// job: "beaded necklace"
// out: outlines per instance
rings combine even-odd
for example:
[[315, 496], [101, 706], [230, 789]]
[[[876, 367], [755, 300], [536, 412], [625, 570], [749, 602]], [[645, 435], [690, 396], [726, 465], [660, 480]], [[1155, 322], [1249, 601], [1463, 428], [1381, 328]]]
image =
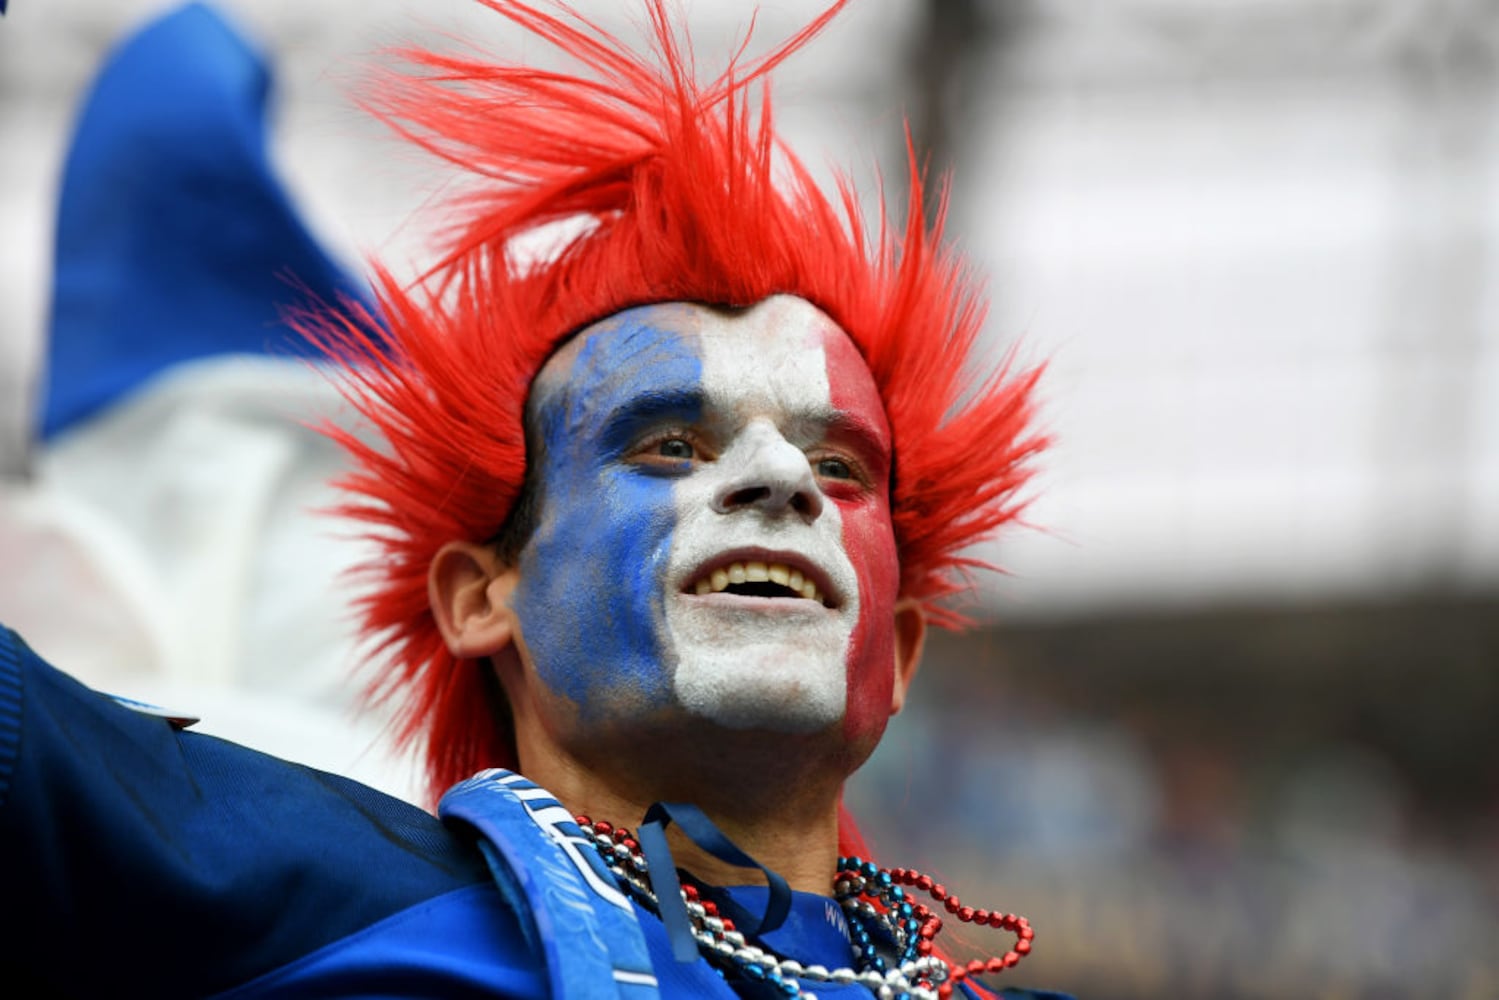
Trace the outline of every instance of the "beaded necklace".
[[[807, 998], [797, 980], [863, 985], [882, 1000], [947, 1000], [961, 980], [979, 974], [995, 974], [1016, 965], [1030, 951], [1034, 933], [1025, 917], [965, 906], [941, 884], [911, 869], [886, 870], [858, 857], [839, 857], [833, 895], [845, 912], [858, 968], [830, 969], [779, 957], [749, 941], [717, 907], [689, 883], [680, 888], [698, 950], [715, 967], [736, 969], [749, 979], [767, 981], [789, 998]], [[624, 889], [656, 913], [661, 912], [644, 855], [628, 829], [578, 815], [576, 821]], [[933, 953], [935, 938], [943, 926], [941, 917], [926, 905], [912, 900], [908, 887], [925, 893], [957, 920], [1008, 931], [1017, 937], [1013, 949], [1001, 955], [953, 966]], [[880, 952], [880, 943], [894, 946], [893, 961]]]

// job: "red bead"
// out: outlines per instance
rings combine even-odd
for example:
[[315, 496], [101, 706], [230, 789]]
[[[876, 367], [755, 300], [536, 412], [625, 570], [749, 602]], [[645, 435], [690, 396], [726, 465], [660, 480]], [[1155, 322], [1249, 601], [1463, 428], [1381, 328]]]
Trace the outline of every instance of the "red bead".
[[1003, 962], [1006, 968], [1012, 967], [1018, 963], [1021, 959], [1021, 955], [1013, 951], [1006, 953], [1003, 957]]
[[944, 900], [947, 896], [947, 890], [944, 884], [939, 883], [935, 883], [930, 886], [929, 891], [933, 897], [940, 901]]
[[1021, 941], [1030, 942], [1034, 937], [1034, 930], [1028, 926], [1024, 926], [1018, 929], [1017, 934]]
[[933, 947], [933, 942], [929, 939], [924, 938], [917, 941], [916, 948], [918, 955], [925, 957], [931, 954]]
[[974, 975], [981, 974], [986, 971], [986, 962], [981, 959], [975, 959], [968, 962], [966, 967], [967, 971], [970, 975]]
[[952, 981], [942, 983], [937, 990], [939, 1000], [946, 1000], [952, 995], [953, 989]]
[[968, 906], [962, 906], [956, 911], [960, 920], [964, 922], [973, 922], [975, 912], [973, 908]]
[[639, 844], [634, 838], [626, 836], [623, 840], [618, 842], [625, 846], [632, 854], [639, 852]]
[[1021, 956], [1029, 954], [1032, 948], [1032, 944], [1030, 940], [1022, 939], [1015, 944], [1014, 951]]
[[997, 957], [991, 957], [986, 964], [986, 971], [990, 973], [997, 973], [1001, 972], [1007, 967], [1003, 958]]
[[710, 900], [703, 900], [702, 904], [705, 914], [709, 916], [716, 916], [718, 913], [718, 909], [715, 903]]
[[588, 816], [581, 814], [575, 816], [575, 821], [580, 827], [587, 828], [592, 827], [592, 821]]
[[944, 905], [949, 913], [956, 913], [959, 909], [961, 905], [959, 898], [955, 896], [950, 896], [944, 901]]
[[[923, 891], [932, 891], [937, 888], [930, 877], [925, 875], [919, 875], [913, 884], [919, 889]], [[945, 894], [945, 888], [941, 891]]]
[[990, 911], [981, 908], [973, 911], [971, 919], [974, 923], [981, 925], [985, 925], [989, 922]]
[[613, 832], [612, 824], [603, 820], [593, 823], [593, 828], [595, 832], [601, 835], [607, 835]]
[[681, 887], [684, 895], [688, 900], [694, 901], [698, 900], [699, 894], [695, 886], [688, 884]]
[[733, 932], [736, 928], [732, 919], [727, 917], [721, 918], [725, 933]]

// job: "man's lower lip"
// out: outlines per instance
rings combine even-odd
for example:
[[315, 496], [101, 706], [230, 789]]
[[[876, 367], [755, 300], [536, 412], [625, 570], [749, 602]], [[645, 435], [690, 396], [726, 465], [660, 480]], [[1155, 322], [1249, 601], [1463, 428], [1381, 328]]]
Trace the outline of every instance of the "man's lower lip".
[[733, 594], [724, 591], [704, 595], [681, 593], [679, 596], [691, 602], [707, 607], [721, 607], [726, 610], [762, 611], [769, 613], [803, 613], [811, 611], [832, 611], [819, 602], [798, 598], [785, 597], [779, 598]]

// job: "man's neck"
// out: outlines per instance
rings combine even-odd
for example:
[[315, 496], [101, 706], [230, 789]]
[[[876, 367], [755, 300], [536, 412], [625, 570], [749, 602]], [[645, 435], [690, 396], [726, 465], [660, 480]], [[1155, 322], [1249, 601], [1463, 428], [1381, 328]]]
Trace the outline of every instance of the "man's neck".
[[[821, 776], [770, 775], [750, 761], [741, 773], [732, 775], [697, 756], [698, 767], [685, 766], [679, 757], [674, 768], [645, 765], [630, 770], [611, 766], [601, 770], [555, 754], [530, 760], [522, 753], [522, 771], [553, 794], [574, 813], [634, 828], [654, 802], [688, 802], [698, 806], [741, 850], [785, 878], [793, 889], [827, 895], [831, 890], [837, 854], [840, 781]], [[755, 884], [761, 881], [760, 874], [725, 862], [700, 849], [673, 824], [666, 829], [675, 863], [701, 880], [716, 885]]]

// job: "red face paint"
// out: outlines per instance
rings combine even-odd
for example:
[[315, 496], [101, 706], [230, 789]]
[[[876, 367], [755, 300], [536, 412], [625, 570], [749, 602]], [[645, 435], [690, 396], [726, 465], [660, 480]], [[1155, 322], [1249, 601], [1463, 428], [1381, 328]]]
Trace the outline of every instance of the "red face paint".
[[871, 372], [847, 335], [830, 323], [823, 337], [832, 407], [857, 424], [874, 432], [863, 446], [880, 454], [869, 456], [869, 475], [880, 478], [873, 488], [857, 496], [833, 497], [842, 514], [845, 548], [860, 584], [860, 612], [848, 653], [845, 732], [851, 743], [877, 741], [889, 718], [894, 677], [894, 613], [899, 583], [899, 567], [890, 509], [888, 484], [892, 443], [886, 415]]

